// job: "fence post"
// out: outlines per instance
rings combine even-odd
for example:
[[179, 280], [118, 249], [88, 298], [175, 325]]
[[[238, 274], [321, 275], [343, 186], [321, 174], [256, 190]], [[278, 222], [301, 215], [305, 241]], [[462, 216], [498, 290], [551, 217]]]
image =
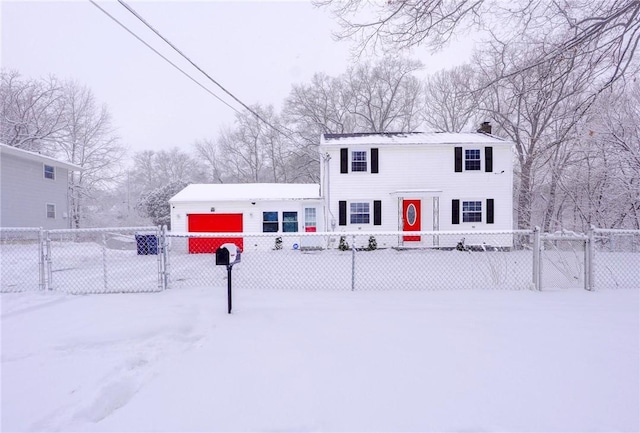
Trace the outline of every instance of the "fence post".
[[44, 235], [42, 227], [40, 227], [38, 233], [39, 255], [38, 267], [39, 271], [39, 290], [46, 290], [45, 275], [45, 259], [44, 255], [45, 255]]
[[351, 285], [351, 290], [354, 291], [355, 289], [355, 235], [352, 235], [351, 241], [352, 259], [352, 270], [351, 274], [352, 278]]
[[159, 233], [158, 242], [159, 254], [160, 264], [159, 262], [160, 270], [160, 289], [164, 290], [168, 289], [168, 261], [166, 243], [166, 225], [164, 225], [159, 227]]
[[595, 228], [592, 224], [588, 232], [588, 238], [586, 242], [585, 251], [585, 289], [591, 291], [595, 290], [593, 278], [594, 274], [594, 268], [595, 236]]
[[541, 235], [540, 231], [540, 227], [535, 226], [533, 230], [534, 237], [533, 250], [533, 264], [532, 269], [533, 273], [532, 278], [533, 285], [535, 290], [540, 291], [541, 289], [541, 244], [540, 239]]
[[45, 287], [48, 291], [53, 289], [52, 278], [52, 256], [51, 241], [49, 231], [44, 231], [46, 249], [45, 256]]
[[108, 293], [108, 281], [107, 279], [108, 277], [107, 272], [108, 274], [107, 265], [107, 259], [106, 238], [106, 233], [102, 233], [102, 249], [103, 271], [103, 275], [104, 291]]

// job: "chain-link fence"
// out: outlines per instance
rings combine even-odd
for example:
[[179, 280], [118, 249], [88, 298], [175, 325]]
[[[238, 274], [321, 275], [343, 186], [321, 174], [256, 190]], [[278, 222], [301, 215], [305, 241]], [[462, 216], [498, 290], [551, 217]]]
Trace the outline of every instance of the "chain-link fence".
[[79, 229], [73, 230], [51, 230], [44, 233], [45, 278], [48, 289], [77, 294], [86, 293], [150, 292], [162, 290], [162, 231], [156, 227]]
[[542, 234], [540, 240], [540, 290], [555, 288], [561, 289], [578, 288], [589, 288], [586, 274], [587, 266], [588, 236], [566, 231], [548, 234]]
[[593, 229], [593, 264], [592, 268], [593, 288], [597, 290], [607, 288], [615, 289], [624, 288], [640, 288], [640, 230], [615, 230]]
[[1, 292], [47, 289], [73, 293], [151, 292], [171, 288], [202, 286], [225, 287], [227, 275], [225, 266], [215, 266], [215, 251], [223, 243], [231, 242], [240, 246], [242, 260], [233, 269], [234, 286], [255, 289], [357, 290], [428, 290], [491, 289], [508, 290], [566, 288], [604, 289], [609, 288], [640, 288], [640, 231], [600, 230], [594, 229], [586, 235], [569, 232], [542, 234], [538, 231], [466, 232], [284, 233], [171, 233], [158, 227], [46, 230], [34, 228], [0, 229], [0, 248]]
[[17, 292], [29, 290], [44, 289], [44, 258], [42, 236], [42, 231], [38, 228], [0, 228], [0, 292]]
[[215, 257], [212, 253], [222, 243], [233, 242], [242, 248], [241, 263], [233, 268], [234, 286], [258, 289], [357, 290], [380, 290], [523, 289], [531, 287], [532, 231], [511, 231], [507, 232], [424, 232], [412, 233], [410, 242], [399, 232], [354, 233], [329, 233], [261, 234], [213, 233], [166, 233], [171, 245], [168, 249], [168, 280], [170, 287], [225, 284], [226, 270], [225, 266], [215, 266]]

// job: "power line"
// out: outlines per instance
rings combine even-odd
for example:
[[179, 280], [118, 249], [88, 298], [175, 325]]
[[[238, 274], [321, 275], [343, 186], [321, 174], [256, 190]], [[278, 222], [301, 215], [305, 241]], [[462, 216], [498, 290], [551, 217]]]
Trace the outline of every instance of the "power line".
[[248, 106], [213, 78], [179, 49], [150, 24], [139, 14], [135, 10], [122, 0], [117, 1], [145, 25], [193, 66], [212, 82], [262, 122], [284, 136], [290, 138], [290, 135], [283, 132], [278, 128], [266, 120], [255, 111]]
[[200, 87], [224, 104], [230, 108], [238, 114], [242, 114], [237, 109], [222, 99], [178, 66], [142, 39], [132, 31], [128, 28], [121, 22], [101, 7], [93, 0], [89, 0], [90, 2], [105, 14], [138, 40], [171, 65]]

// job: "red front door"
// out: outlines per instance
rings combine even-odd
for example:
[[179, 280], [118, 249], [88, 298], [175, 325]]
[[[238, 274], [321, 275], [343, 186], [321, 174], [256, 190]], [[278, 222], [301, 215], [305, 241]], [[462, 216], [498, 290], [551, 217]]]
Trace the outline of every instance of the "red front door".
[[[418, 199], [403, 199], [403, 231], [410, 232], [421, 231], [421, 201]], [[420, 241], [421, 237], [418, 235], [403, 235], [403, 241]]]
[[[227, 232], [232, 233], [243, 231], [243, 214], [188, 214], [188, 232], [214, 232], [223, 233]], [[234, 243], [243, 251], [243, 237], [236, 238], [189, 238], [189, 253], [215, 253], [216, 249], [224, 243]]]

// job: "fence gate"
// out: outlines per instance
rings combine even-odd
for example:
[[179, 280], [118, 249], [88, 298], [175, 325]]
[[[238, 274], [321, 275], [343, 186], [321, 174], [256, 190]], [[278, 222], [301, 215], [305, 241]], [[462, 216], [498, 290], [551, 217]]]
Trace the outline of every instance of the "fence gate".
[[540, 289], [566, 289], [573, 288], [588, 289], [588, 245], [589, 237], [573, 233], [569, 234], [541, 234], [540, 239]]

